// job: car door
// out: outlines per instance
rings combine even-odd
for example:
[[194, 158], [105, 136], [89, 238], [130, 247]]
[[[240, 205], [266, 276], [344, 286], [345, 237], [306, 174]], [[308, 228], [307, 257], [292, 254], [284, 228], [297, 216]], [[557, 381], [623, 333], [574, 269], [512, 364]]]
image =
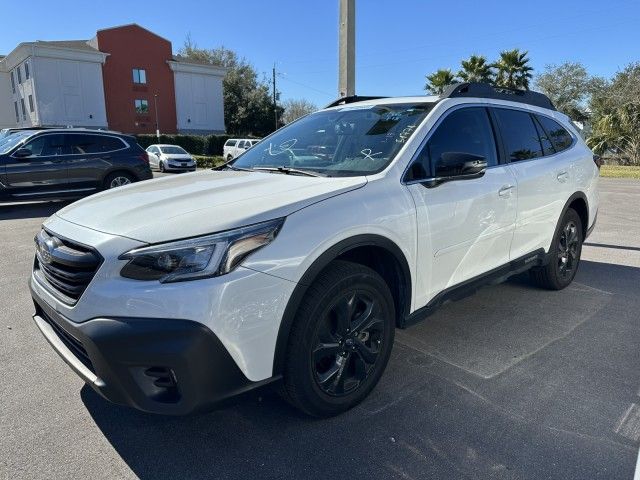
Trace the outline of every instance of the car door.
[[516, 259], [543, 248], [548, 249], [554, 233], [559, 216], [569, 195], [568, 191], [569, 185], [567, 181], [570, 174], [570, 159], [568, 155], [556, 154], [545, 135], [540, 136], [540, 125], [531, 113], [520, 109], [495, 107], [492, 110], [497, 120], [510, 168], [515, 176], [518, 188], [518, 200], [517, 217], [510, 257]]
[[100, 189], [103, 187], [102, 182], [105, 175], [112, 167], [114, 153], [127, 147], [118, 137], [108, 135], [77, 133], [64, 133], [65, 141], [71, 152], [67, 166], [69, 187], [79, 191], [87, 191]]
[[32, 197], [37, 198], [65, 192], [68, 188], [68, 180], [65, 162], [64, 137], [60, 134], [47, 133], [36, 136], [26, 142], [22, 148], [31, 151], [30, 155], [22, 157], [15, 156], [16, 151], [4, 157], [5, 167], [6, 191], [9, 197], [14, 197], [18, 199], [24, 197]]
[[[443, 290], [508, 263], [510, 246], [515, 225], [517, 194], [514, 176], [508, 166], [500, 162], [496, 145], [494, 129], [487, 108], [476, 106], [451, 109], [436, 126], [414, 160], [414, 164], [408, 171], [409, 179], [406, 183], [414, 199], [417, 211], [418, 237], [418, 273], [427, 279], [428, 291], [423, 292], [425, 303]], [[433, 178], [437, 175], [436, 164], [448, 155], [461, 153], [482, 157], [487, 161], [487, 167], [483, 175], [476, 178], [455, 180], [442, 183], [424, 182], [424, 178]]]

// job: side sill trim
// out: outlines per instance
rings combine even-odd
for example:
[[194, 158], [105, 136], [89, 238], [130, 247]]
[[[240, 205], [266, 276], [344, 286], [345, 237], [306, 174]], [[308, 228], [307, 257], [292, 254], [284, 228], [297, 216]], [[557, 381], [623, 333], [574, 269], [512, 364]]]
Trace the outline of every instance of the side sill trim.
[[399, 327], [404, 329], [423, 320], [434, 312], [445, 303], [462, 299], [471, 295], [483, 286], [487, 285], [500, 283], [509, 277], [527, 270], [532, 267], [545, 265], [547, 261], [547, 256], [543, 248], [541, 248], [501, 266], [454, 286], [444, 290], [437, 295], [426, 305], [420, 308], [404, 318], [401, 325]]

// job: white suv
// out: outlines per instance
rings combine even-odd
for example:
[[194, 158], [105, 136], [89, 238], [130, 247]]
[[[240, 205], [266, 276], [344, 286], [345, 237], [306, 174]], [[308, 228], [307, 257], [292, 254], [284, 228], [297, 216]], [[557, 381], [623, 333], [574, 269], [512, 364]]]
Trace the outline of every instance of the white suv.
[[107, 399], [155, 413], [182, 414], [211, 407], [221, 399], [277, 381], [288, 401], [310, 415], [327, 416], [342, 412], [363, 400], [381, 378], [393, 346], [394, 332], [426, 317], [435, 307], [488, 283], [527, 269], [542, 287], [561, 290], [573, 280], [580, 260], [582, 242], [596, 224], [598, 169], [592, 154], [565, 115], [557, 112], [547, 98], [537, 93], [496, 90], [484, 84], [460, 84], [438, 97], [345, 99], [282, 128], [222, 169], [153, 180], [101, 193], [66, 207], [47, 220], [36, 238], [37, 250], [30, 286], [36, 307], [35, 321], [53, 347], [82, 378]]
[[226, 161], [230, 161], [234, 159], [244, 152], [252, 147], [260, 141], [257, 139], [230, 139], [225, 142], [223, 149], [223, 156]]

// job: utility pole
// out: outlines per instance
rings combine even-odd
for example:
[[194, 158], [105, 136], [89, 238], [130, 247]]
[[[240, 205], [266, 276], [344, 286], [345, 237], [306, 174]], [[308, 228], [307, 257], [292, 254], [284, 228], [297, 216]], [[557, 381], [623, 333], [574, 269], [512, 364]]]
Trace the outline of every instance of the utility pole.
[[351, 96], [355, 95], [355, 0], [340, 0], [339, 25], [339, 78], [338, 89], [340, 97]]
[[272, 72], [273, 92], [273, 106], [274, 110], [275, 126], [276, 131], [278, 128], [278, 116], [277, 107], [276, 86], [276, 74], [275, 61], [274, 63]]
[[158, 109], [157, 102], [158, 94], [154, 94], [154, 106], [156, 122], [156, 134], [158, 142], [160, 142], [160, 133], [159, 124]]

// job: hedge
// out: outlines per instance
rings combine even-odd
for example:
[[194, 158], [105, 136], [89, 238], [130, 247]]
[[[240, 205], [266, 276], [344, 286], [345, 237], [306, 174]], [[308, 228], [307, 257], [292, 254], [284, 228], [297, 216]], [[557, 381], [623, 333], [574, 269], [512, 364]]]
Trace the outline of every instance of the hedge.
[[159, 140], [154, 134], [142, 134], [136, 136], [138, 143], [144, 148], [156, 143], [177, 145], [180, 146], [193, 155], [222, 156], [224, 143], [229, 139], [235, 137], [231, 135], [225, 134], [202, 136], [194, 135], [182, 135], [178, 134], [172, 135], [161, 134]]

